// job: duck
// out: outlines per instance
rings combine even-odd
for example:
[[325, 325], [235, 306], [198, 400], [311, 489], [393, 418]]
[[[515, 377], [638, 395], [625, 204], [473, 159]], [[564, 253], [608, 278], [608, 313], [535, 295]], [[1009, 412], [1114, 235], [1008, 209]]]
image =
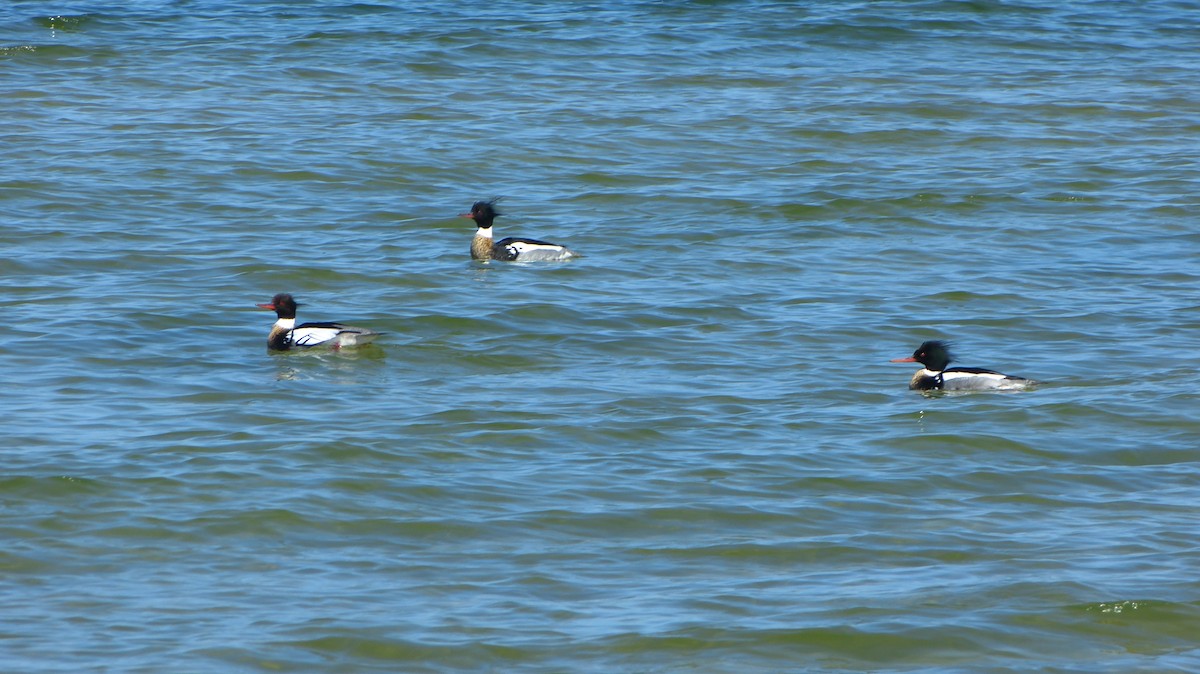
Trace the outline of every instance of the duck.
[[268, 335], [268, 349], [274, 351], [285, 351], [298, 348], [329, 347], [336, 349], [359, 346], [369, 343], [381, 334], [375, 331], [334, 322], [304, 323], [296, 327], [295, 320], [298, 304], [290, 293], [279, 293], [274, 296], [270, 302], [257, 304], [259, 308], [276, 311], [277, 319]]
[[495, 205], [498, 199], [487, 201], [476, 201], [469, 212], [460, 214], [460, 216], [474, 220], [478, 228], [471, 244], [471, 255], [473, 259], [525, 262], [532, 261], [559, 261], [581, 256], [565, 246], [535, 239], [510, 237], [494, 242], [492, 227], [494, 219], [503, 214], [496, 210]]
[[1039, 382], [1021, 377], [1008, 375], [989, 369], [957, 367], [951, 368], [947, 367], [954, 359], [949, 342], [938, 340], [924, 341], [908, 358], [891, 359], [891, 362], [914, 362], [922, 364], [924, 368], [916, 372], [909, 383], [909, 389], [925, 391], [935, 390], [952, 391], [1003, 391], [1024, 390], [1034, 386]]

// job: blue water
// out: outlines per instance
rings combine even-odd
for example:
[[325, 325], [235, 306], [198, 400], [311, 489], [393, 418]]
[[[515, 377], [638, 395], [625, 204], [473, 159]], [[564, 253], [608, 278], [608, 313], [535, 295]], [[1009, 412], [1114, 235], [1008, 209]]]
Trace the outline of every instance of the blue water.
[[[1198, 3], [870, 2], [373, 3], [166, 1], [133, 3], [16, 1], [0, 7], [0, 228], [5, 387], [0, 476], [0, 670], [18, 672], [652, 672], [907, 671], [1190, 672], [1200, 669], [1200, 419], [1195, 374], [1200, 363]], [[905, 388], [915, 366], [888, 363], [932, 338], [953, 340], [960, 363], [1038, 379], [1040, 388], [1019, 394], [921, 395]], [[374, 346], [339, 352], [267, 353], [271, 314], [254, 307], [280, 291], [296, 295], [303, 320], [341, 320], [387, 333]], [[586, 255], [572, 262], [531, 265], [471, 262], [469, 204], [504, 196], [495, 234], [559, 241]]]

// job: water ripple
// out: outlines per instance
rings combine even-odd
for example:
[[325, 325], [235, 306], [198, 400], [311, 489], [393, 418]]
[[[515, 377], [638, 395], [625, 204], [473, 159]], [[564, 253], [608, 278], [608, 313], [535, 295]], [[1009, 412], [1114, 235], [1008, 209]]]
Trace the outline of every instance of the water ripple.
[[[589, 8], [521, 3], [155, 3], [81, 11], [20, 0], [0, 8], [0, 47], [6, 103], [0, 181], [7, 372], [3, 506], [7, 665], [14, 670], [271, 671], [633, 671], [928, 670], [1195, 671], [1195, 572], [1196, 325], [1195, 151], [1185, 142], [1196, 131], [1195, 11], [1167, 2], [1124, 13], [1097, 1], [1050, 6], [935, 0], [905, 6], [870, 3], [628, 3]], [[905, 388], [914, 368], [888, 363], [930, 338], [954, 339], [962, 363], [1035, 377], [1044, 385], [1021, 395], [920, 395]], [[253, 305], [285, 290], [303, 301], [300, 320], [340, 320], [384, 331], [377, 345], [356, 351], [268, 355], [264, 339], [274, 317]], [[497, 233], [567, 242], [586, 256], [562, 265], [479, 265], [466, 256], [473, 224], [457, 217], [474, 199], [507, 197]]]

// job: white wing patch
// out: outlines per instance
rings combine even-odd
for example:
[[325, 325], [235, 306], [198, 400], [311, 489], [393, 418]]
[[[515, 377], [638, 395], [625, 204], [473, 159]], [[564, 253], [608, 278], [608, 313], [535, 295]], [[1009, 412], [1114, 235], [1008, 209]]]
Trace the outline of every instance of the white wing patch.
[[943, 390], [987, 390], [1020, 389], [1028, 387], [1031, 381], [1023, 379], [1010, 377], [1003, 374], [993, 373], [943, 372]]
[[505, 248], [522, 261], [533, 260], [557, 260], [571, 258], [574, 254], [564, 246], [552, 244], [537, 244], [520, 241], [505, 244]]
[[337, 340], [341, 330], [333, 328], [302, 328], [293, 331], [291, 337], [294, 346], [305, 347], [311, 347], [316, 346]]

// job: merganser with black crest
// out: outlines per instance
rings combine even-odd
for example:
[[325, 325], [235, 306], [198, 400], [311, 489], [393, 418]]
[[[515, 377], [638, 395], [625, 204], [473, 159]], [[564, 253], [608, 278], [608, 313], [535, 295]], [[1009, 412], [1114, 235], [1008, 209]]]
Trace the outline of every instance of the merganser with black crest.
[[261, 308], [276, 311], [277, 319], [269, 334], [268, 347], [272, 350], [288, 350], [296, 348], [329, 347], [336, 349], [359, 346], [369, 343], [381, 334], [371, 330], [347, 325], [335, 322], [318, 322], [295, 325], [297, 303], [291, 295], [286, 293], [279, 293], [268, 303], [256, 304]]
[[471, 257], [478, 260], [525, 261], [559, 261], [581, 256], [564, 246], [534, 239], [510, 237], [494, 242], [492, 228], [494, 218], [503, 214], [494, 209], [498, 198], [490, 201], [479, 201], [474, 203], [470, 212], [461, 214], [460, 217], [473, 219], [478, 227], [471, 245]]
[[953, 360], [949, 343], [938, 340], [931, 340], [923, 343], [916, 349], [911, 357], [890, 360], [893, 362], [915, 362], [924, 365], [924, 369], [918, 371], [910, 381], [909, 388], [913, 390], [986, 391], [1024, 390], [1036, 385], [1036, 381], [981, 368], [947, 367]]

